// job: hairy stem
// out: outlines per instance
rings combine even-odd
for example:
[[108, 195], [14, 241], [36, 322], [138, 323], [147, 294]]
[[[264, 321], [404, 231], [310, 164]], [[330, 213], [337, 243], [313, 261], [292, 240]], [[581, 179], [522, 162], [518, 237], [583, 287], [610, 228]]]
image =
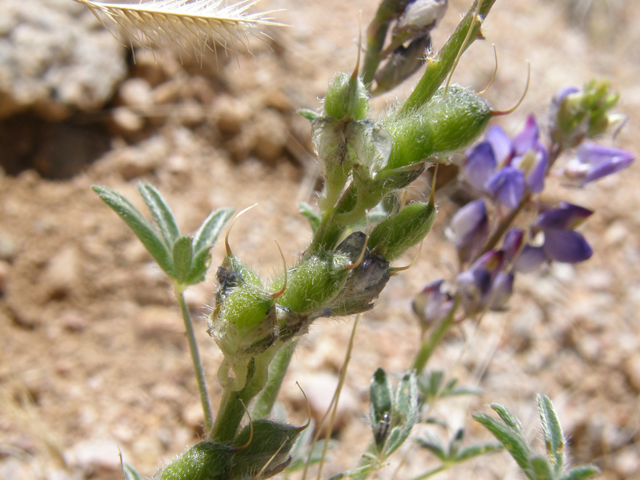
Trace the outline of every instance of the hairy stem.
[[180, 306], [181, 312], [183, 319], [189, 346], [191, 356], [196, 376], [204, 415], [205, 425], [205, 431], [207, 434], [211, 431], [213, 424], [213, 413], [210, 401], [202, 364], [190, 314], [183, 295], [184, 287], [176, 285], [174, 287], [176, 298]]
[[[488, 14], [496, 0], [475, 0], [456, 29], [438, 53], [436, 58], [428, 60], [426, 69], [421, 79], [411, 95], [404, 103], [400, 110], [400, 114], [405, 114], [425, 104], [434, 94], [447, 77], [453, 68], [460, 53], [466, 50], [481, 34], [481, 22]], [[469, 41], [465, 42], [468, 36]]]
[[274, 405], [285, 375], [294, 352], [297, 342], [294, 341], [281, 348], [274, 357], [269, 366], [269, 376], [266, 385], [258, 395], [252, 408], [252, 418], [257, 419], [263, 418], [269, 415]]

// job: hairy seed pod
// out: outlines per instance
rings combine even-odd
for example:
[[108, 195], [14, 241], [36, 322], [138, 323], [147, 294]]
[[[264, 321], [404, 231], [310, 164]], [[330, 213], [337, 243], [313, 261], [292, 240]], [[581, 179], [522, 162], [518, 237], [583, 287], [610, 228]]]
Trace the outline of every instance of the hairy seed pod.
[[372, 251], [385, 257], [389, 262], [401, 256], [409, 248], [420, 242], [429, 232], [433, 224], [437, 210], [435, 205], [417, 202], [409, 205], [396, 214], [390, 216], [378, 224], [370, 234], [368, 244]]
[[360, 120], [366, 117], [368, 110], [368, 96], [367, 91], [361, 79], [354, 75], [342, 72], [337, 74], [328, 89], [327, 94], [324, 100], [324, 111], [326, 115], [338, 119], [342, 119], [345, 117], [350, 117], [354, 120]]
[[236, 439], [235, 443], [239, 445], [247, 444], [251, 440], [247, 447], [237, 451], [234, 456], [230, 479], [237, 480], [254, 477], [266, 466], [265, 470], [260, 478], [267, 478], [276, 474], [283, 470], [290, 461], [289, 453], [302, 429], [291, 425], [263, 419], [254, 421], [252, 426], [245, 426]]
[[206, 441], [195, 445], [188, 450], [167, 466], [163, 471], [161, 475], [161, 480], [225, 480], [229, 479], [231, 471], [231, 462], [233, 451], [230, 447]]
[[470, 90], [458, 85], [450, 85], [445, 97], [445, 91], [442, 86], [427, 104], [420, 108], [403, 116], [390, 115], [383, 123], [393, 137], [393, 146], [387, 167], [387, 170], [419, 162], [430, 156], [455, 151], [468, 146], [485, 130], [492, 115], [492, 111], [487, 102]]
[[[306, 259], [296, 267], [289, 270], [287, 288], [285, 293], [278, 301], [279, 305], [288, 309], [292, 312], [302, 314], [309, 314], [327, 308], [344, 285], [350, 272], [347, 268], [350, 264], [349, 257], [345, 254], [333, 252], [323, 252]], [[279, 277], [272, 286], [270, 290], [275, 291], [281, 288], [283, 284], [283, 278]]]

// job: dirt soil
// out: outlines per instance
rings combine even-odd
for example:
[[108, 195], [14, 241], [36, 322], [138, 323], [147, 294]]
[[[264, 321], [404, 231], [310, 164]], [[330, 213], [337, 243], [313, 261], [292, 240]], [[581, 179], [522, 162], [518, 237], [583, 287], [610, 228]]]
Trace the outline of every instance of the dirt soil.
[[[270, 45], [253, 42], [253, 57], [205, 59], [203, 67], [181, 61], [171, 52], [156, 52], [156, 60], [141, 50], [113, 101], [102, 111], [62, 124], [49, 124], [28, 113], [2, 121], [2, 148], [12, 148], [21, 141], [43, 141], [26, 165], [5, 165], [0, 190], [0, 479], [118, 479], [118, 446], [127, 461], [149, 476], [202, 435], [202, 414], [180, 316], [169, 283], [125, 225], [89, 190], [91, 184], [104, 184], [122, 193], [142, 209], [135, 182], [151, 182], [163, 193], [185, 232], [193, 232], [212, 209], [229, 205], [239, 210], [258, 203], [236, 223], [229, 239], [235, 253], [268, 277], [282, 267], [276, 238], [290, 263], [303, 250], [311, 232], [296, 207], [298, 200], [312, 201], [318, 183], [307, 121], [295, 114], [300, 107], [317, 108], [333, 72], [353, 70], [360, 13], [366, 25], [377, 7], [374, 0], [337, 1], [265, 0], [261, 8], [285, 8], [276, 18], [292, 26], [273, 31]], [[447, 421], [448, 435], [465, 425], [468, 442], [490, 438], [469, 417], [492, 402], [504, 403], [520, 416], [531, 439], [539, 435], [534, 393], [548, 394], [557, 405], [576, 463], [596, 461], [606, 479], [640, 479], [640, 204], [640, 169], [636, 164], [622, 174], [581, 190], [566, 189], [557, 180], [543, 198], [549, 202], [566, 200], [597, 210], [583, 230], [596, 254], [579, 266], [555, 265], [536, 274], [518, 277], [509, 312], [487, 315], [480, 326], [467, 325], [447, 338], [430, 365], [448, 371], [463, 384], [484, 389], [482, 397], [441, 402], [434, 413]], [[500, 121], [509, 134], [517, 132], [532, 111], [544, 126], [550, 95], [565, 85], [580, 85], [594, 76], [609, 76], [622, 98], [618, 111], [630, 117], [614, 144], [640, 153], [640, 50], [640, 6], [633, 0], [612, 0], [607, 2], [520, 0], [497, 2], [483, 28], [487, 41], [476, 43], [463, 58], [453, 79], [482, 91], [494, 70], [493, 42], [501, 61], [496, 80], [486, 96], [499, 110], [516, 103], [525, 85], [528, 59], [531, 63], [531, 86], [521, 108]], [[346, 383], [345, 419], [336, 437], [341, 441], [323, 475], [328, 476], [355, 466], [369, 439], [367, 389], [373, 371], [380, 365], [395, 375], [410, 365], [419, 345], [419, 328], [410, 311], [411, 298], [427, 282], [450, 274], [455, 255], [443, 232], [456, 207], [442, 194], [439, 217], [413, 268], [392, 279], [375, 309], [362, 318]], [[280, 397], [293, 423], [304, 422], [305, 408], [295, 381], [307, 390], [334, 378], [342, 363], [353, 319], [320, 320], [300, 345]], [[215, 405], [221, 393], [214, 376], [222, 355], [206, 333], [206, 315], [216, 286], [212, 276], [187, 292]], [[440, 478], [523, 478], [508, 455], [503, 454], [440, 473]], [[405, 462], [395, 478], [412, 478], [438, 464], [426, 452], [408, 444], [396, 460]], [[433, 39], [439, 47], [470, 2], [454, 0]], [[409, 92], [412, 83], [373, 102], [378, 110]], [[429, 190], [421, 178], [411, 192], [418, 197]], [[28, 134], [38, 121], [47, 138]], [[399, 463], [394, 463], [380, 474], [391, 479]], [[214, 252], [214, 265], [220, 263], [224, 251], [219, 244]], [[397, 264], [410, 263], [413, 252]]]

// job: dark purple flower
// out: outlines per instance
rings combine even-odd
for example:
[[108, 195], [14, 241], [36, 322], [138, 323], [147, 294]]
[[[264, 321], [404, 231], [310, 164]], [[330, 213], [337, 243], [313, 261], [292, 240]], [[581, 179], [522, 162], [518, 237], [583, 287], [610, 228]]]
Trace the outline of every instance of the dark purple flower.
[[568, 177], [575, 180], [582, 186], [588, 183], [622, 170], [628, 167], [635, 159], [633, 153], [628, 151], [611, 147], [607, 147], [591, 143], [582, 143], [576, 152], [576, 156], [569, 162], [565, 168], [564, 174]]
[[492, 286], [491, 295], [491, 304], [490, 308], [493, 310], [504, 310], [507, 303], [513, 294], [513, 288], [515, 277], [513, 273], [501, 272], [497, 274]]
[[547, 172], [547, 153], [545, 148], [540, 142], [536, 142], [533, 147], [527, 150], [524, 154], [513, 159], [511, 165], [522, 171], [525, 178], [525, 182], [528, 189], [532, 192], [538, 193], [544, 189], [544, 182]]
[[457, 248], [459, 257], [461, 263], [465, 263], [471, 260], [481, 250], [488, 235], [489, 227], [489, 221], [484, 200], [476, 200], [469, 203], [456, 212], [451, 221], [450, 230], [451, 238]]
[[540, 214], [535, 225], [535, 226], [544, 230], [571, 230], [576, 228], [582, 224], [590, 216], [595, 212], [585, 208], [565, 202], [560, 202], [558, 208], [548, 210]]
[[504, 259], [505, 255], [503, 251], [491, 250], [482, 256], [468, 269], [462, 272], [457, 276], [457, 280], [463, 295], [463, 304], [465, 311], [469, 314], [478, 313], [486, 308], [492, 300], [496, 280], [500, 275], [504, 266]]
[[414, 311], [420, 320], [422, 329], [425, 330], [430, 327], [433, 323], [446, 317], [449, 313], [453, 305], [453, 301], [450, 295], [442, 291], [442, 286], [445, 280], [439, 279], [425, 286], [422, 291], [415, 296], [412, 305]]
[[501, 203], [511, 209], [516, 208], [520, 202], [525, 192], [525, 180], [522, 171], [512, 166], [505, 166], [496, 172], [485, 185], [486, 191]]

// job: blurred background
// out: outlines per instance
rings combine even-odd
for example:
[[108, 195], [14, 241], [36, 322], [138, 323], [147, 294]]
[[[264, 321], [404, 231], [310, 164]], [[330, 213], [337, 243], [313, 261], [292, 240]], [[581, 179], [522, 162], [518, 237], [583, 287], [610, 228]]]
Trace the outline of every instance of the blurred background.
[[[377, 9], [376, 0], [262, 0], [258, 9], [285, 9], [273, 15], [289, 27], [266, 29], [270, 39], [250, 39], [251, 55], [240, 44], [237, 52], [211, 54], [202, 60], [163, 49], [124, 48], [84, 6], [69, 0], [0, 0], [0, 333], [0, 479], [120, 479], [118, 450], [146, 476], [201, 437], [203, 419], [181, 320], [168, 282], [129, 230], [88, 188], [103, 183], [142, 205], [134, 186], [137, 181], [151, 182], [163, 193], [185, 231], [194, 231], [213, 208], [232, 206], [238, 210], [259, 203], [235, 224], [230, 240], [234, 253], [269, 277], [282, 266], [273, 238], [277, 239], [290, 263], [305, 248], [311, 233], [295, 204], [312, 200], [319, 185], [308, 122], [295, 112], [301, 107], [317, 109], [334, 72], [354, 70], [360, 16], [365, 27]], [[451, 333], [432, 360], [432, 368], [450, 371], [464, 385], [481, 387], [485, 393], [479, 397], [442, 401], [434, 413], [446, 420], [449, 433], [464, 425], [470, 438], [489, 439], [469, 417], [489, 403], [504, 403], [522, 419], [532, 439], [539, 431], [533, 394], [548, 394], [558, 408], [576, 463], [596, 462], [606, 479], [640, 479], [640, 322], [640, 176], [637, 166], [581, 190], [567, 190], [559, 182], [544, 195], [547, 202], [567, 200], [597, 211], [583, 230], [596, 255], [581, 266], [557, 265], [518, 279], [509, 312], [488, 315], [477, 330], [472, 324]], [[453, 80], [481, 91], [493, 76], [495, 43], [500, 63], [495, 82], [484, 96], [499, 110], [515, 105], [526, 84], [527, 61], [531, 61], [531, 86], [523, 103], [514, 113], [499, 120], [509, 135], [519, 131], [530, 111], [544, 127], [551, 96], [564, 85], [581, 86], [592, 77], [605, 76], [622, 95], [618, 110], [630, 119], [617, 137], [601, 141], [640, 153], [640, 49], [640, 5], [634, 0], [498, 0], [482, 29], [487, 41], [475, 42], [459, 63]], [[368, 384], [377, 365], [397, 375], [410, 365], [418, 348], [419, 328], [410, 310], [411, 299], [426, 282], [451, 274], [456, 254], [443, 235], [447, 220], [458, 207], [441, 194], [439, 216], [414, 268], [391, 280], [376, 306], [361, 323], [345, 387], [336, 437], [343, 445], [331, 453], [327, 476], [355, 466], [368, 443]], [[350, 333], [351, 319], [318, 321], [297, 352], [280, 397], [292, 423], [304, 422], [306, 407], [294, 382], [302, 384], [316, 412], [321, 410], [337, 378]], [[214, 377], [222, 356], [206, 333], [206, 317], [215, 287], [212, 274], [207, 281], [187, 291], [215, 404], [220, 392]], [[439, 474], [440, 478], [521, 479], [513, 461], [505, 453]], [[437, 464], [423, 451], [408, 444], [397, 460], [405, 463], [396, 478], [412, 478]], [[435, 48], [441, 46], [471, 1], [450, 0], [448, 13], [432, 35]], [[409, 92], [419, 75], [372, 103], [379, 112]], [[410, 192], [418, 198], [428, 192], [427, 179], [419, 179]], [[214, 265], [224, 256], [220, 244], [214, 251]], [[380, 473], [391, 479], [397, 464]]]

